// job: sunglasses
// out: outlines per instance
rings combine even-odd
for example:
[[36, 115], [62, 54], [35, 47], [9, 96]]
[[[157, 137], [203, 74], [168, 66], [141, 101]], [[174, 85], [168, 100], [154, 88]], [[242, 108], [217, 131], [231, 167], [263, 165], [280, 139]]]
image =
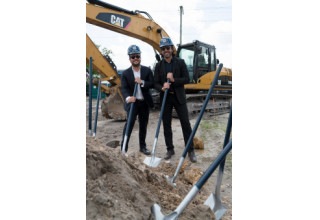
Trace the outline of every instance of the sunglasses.
[[131, 59], [135, 59], [135, 58], [139, 59], [140, 57], [140, 55], [134, 55], [130, 56]]
[[171, 48], [170, 46], [164, 46], [166, 47], [161, 47], [161, 51], [168, 50], [172, 49]]

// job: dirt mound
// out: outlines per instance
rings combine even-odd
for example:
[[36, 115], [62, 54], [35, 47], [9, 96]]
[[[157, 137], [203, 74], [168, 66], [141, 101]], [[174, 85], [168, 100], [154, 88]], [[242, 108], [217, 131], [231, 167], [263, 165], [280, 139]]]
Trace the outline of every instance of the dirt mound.
[[[166, 179], [166, 175], [172, 176], [176, 167], [162, 160], [158, 168], [150, 168], [143, 163], [145, 156], [137, 152], [130, 154], [128, 158], [122, 154], [119, 148], [111, 148], [102, 143], [98, 140], [87, 136], [86, 164], [87, 168], [86, 202], [87, 210], [87, 219], [131, 219], [135, 219], [139, 220], [144, 219], [154, 219], [150, 209], [154, 203], [158, 203], [162, 209], [162, 213], [168, 214], [175, 210], [187, 194], [192, 187], [203, 173], [199, 168], [190, 168], [190, 163], [185, 163], [176, 181], [177, 187], [171, 186]], [[210, 192], [205, 185], [180, 216], [179, 219], [215, 219], [214, 214], [208, 206], [203, 205], [203, 204]]]

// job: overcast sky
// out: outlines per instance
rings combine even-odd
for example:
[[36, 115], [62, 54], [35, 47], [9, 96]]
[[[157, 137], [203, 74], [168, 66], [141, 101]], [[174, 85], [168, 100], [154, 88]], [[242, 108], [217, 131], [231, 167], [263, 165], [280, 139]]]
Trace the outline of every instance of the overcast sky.
[[[232, 68], [232, 4], [231, 0], [196, 0], [192, 1], [172, 0], [162, 0], [157, 3], [146, 0], [127, 1], [123, 0], [107, 0], [106, 2], [131, 11], [138, 10], [147, 12], [151, 15], [155, 22], [161, 26], [169, 35], [176, 46], [179, 42], [180, 38], [180, 6], [183, 6], [184, 12], [182, 20], [183, 27], [182, 36], [182, 43], [189, 43], [195, 40], [199, 40], [209, 44], [215, 45], [217, 50], [217, 57], [224, 66]], [[142, 64], [148, 66], [152, 66], [155, 61], [153, 48], [148, 44], [140, 40], [92, 25], [87, 23], [86, 32], [95, 44], [101, 45], [100, 49], [104, 47], [113, 51], [111, 57], [118, 69], [124, 69], [130, 66], [127, 54], [127, 47], [134, 44], [139, 45], [142, 52]]]

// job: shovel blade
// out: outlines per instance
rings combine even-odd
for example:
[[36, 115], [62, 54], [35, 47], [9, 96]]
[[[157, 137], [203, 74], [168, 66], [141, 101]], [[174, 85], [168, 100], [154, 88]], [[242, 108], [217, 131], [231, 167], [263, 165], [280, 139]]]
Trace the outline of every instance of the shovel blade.
[[174, 183], [174, 176], [170, 178], [170, 177], [166, 175], [166, 178], [169, 183], [173, 186], [176, 187], [176, 183]]
[[204, 205], [205, 205], [209, 206], [211, 210], [213, 210], [215, 214], [216, 220], [220, 220], [224, 214], [227, 210], [226, 207], [222, 204], [220, 199], [216, 197], [212, 192], [206, 201], [205, 201]]
[[178, 216], [177, 212], [173, 212], [168, 215], [164, 216], [161, 211], [161, 207], [157, 204], [154, 204], [151, 209], [151, 211], [155, 218], [155, 220], [175, 220], [179, 217]]
[[220, 206], [216, 211], [214, 211], [216, 219], [216, 220], [220, 220], [224, 214], [227, 210], [224, 205], [221, 204], [221, 208]]
[[214, 209], [214, 205], [215, 203], [213, 194], [211, 193], [210, 195], [204, 203], [204, 205], [205, 205], [209, 206], [212, 211]]
[[152, 167], [158, 167], [159, 163], [160, 165], [161, 158], [154, 157], [152, 160], [152, 157], [146, 157], [144, 161], [144, 165], [145, 164]]
[[151, 209], [151, 211], [155, 218], [155, 220], [163, 220], [165, 216], [163, 215], [161, 211], [161, 207], [157, 204], [154, 204]]

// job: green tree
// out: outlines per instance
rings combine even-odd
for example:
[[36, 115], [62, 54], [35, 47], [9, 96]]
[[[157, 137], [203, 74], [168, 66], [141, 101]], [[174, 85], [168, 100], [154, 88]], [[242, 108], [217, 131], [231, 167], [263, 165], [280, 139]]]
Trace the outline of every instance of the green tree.
[[[109, 56], [113, 54], [112, 50], [110, 50], [104, 47], [101, 49], [100, 50], [101, 45], [95, 44], [95, 45], [104, 57], [105, 56]], [[89, 81], [89, 63], [86, 63], [86, 83], [88, 87]], [[100, 74], [93, 69], [92, 73], [92, 77], [95, 78], [99, 78], [99, 79], [101, 78]]]

